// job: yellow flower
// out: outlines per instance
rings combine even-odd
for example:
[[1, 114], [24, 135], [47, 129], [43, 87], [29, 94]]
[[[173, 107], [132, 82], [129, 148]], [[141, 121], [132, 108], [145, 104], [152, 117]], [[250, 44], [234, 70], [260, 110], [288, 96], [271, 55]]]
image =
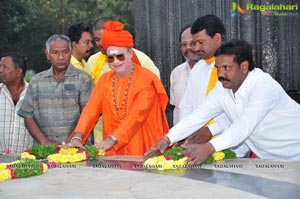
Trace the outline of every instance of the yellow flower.
[[105, 151], [104, 151], [101, 149], [98, 150], [98, 155], [100, 156], [104, 156], [105, 155]]
[[144, 164], [147, 165], [157, 165], [161, 163], [161, 162], [165, 160], [165, 157], [162, 155], [158, 156], [155, 157], [151, 158], [150, 158], [147, 160], [146, 160]]
[[12, 165], [22, 162], [19, 160], [17, 160], [10, 163], [7, 163], [7, 165]]
[[42, 169], [44, 174], [48, 169], [48, 168], [47, 164], [43, 163], [42, 164]]
[[6, 169], [7, 170], [1, 170], [0, 173], [0, 182], [3, 181], [11, 179], [11, 174], [10, 170]]
[[0, 166], [0, 171], [6, 170], [7, 166], [7, 164], [3, 163], [1, 163]]
[[73, 155], [67, 155], [57, 154], [49, 155], [47, 159], [48, 159], [49, 162], [53, 162], [51, 161], [58, 163], [66, 163], [77, 162], [85, 160], [86, 156], [85, 153], [77, 153]]
[[61, 148], [59, 152], [59, 154], [66, 155], [73, 155], [77, 153], [78, 149], [76, 148]]
[[71, 157], [70, 156], [69, 162], [77, 162], [82, 161], [86, 159], [86, 157], [85, 153], [80, 153], [76, 154]]
[[224, 159], [225, 158], [225, 154], [221, 151], [217, 152], [214, 152], [212, 155], [215, 161], [219, 161]]
[[[180, 159], [176, 161], [172, 160], [166, 160], [164, 156], [162, 155], [156, 157], [150, 158], [144, 162], [145, 168], [157, 168], [159, 170], [165, 170], [174, 169], [185, 168], [185, 161], [187, 158], [185, 157]], [[151, 166], [157, 166], [155, 167], [149, 167]]]
[[183, 166], [181, 167], [185, 166], [185, 162], [187, 159], [187, 157], [185, 157], [180, 159], [176, 161], [175, 160], [175, 165], [178, 166]]
[[36, 157], [33, 155], [28, 154], [30, 153], [24, 152], [22, 153], [21, 154], [21, 160], [30, 159], [34, 159], [35, 161]]
[[164, 170], [175, 169], [174, 164], [175, 164], [174, 160], [167, 160], [169, 161], [165, 160], [161, 162], [162, 166], [161, 168], [158, 168], [158, 170]]

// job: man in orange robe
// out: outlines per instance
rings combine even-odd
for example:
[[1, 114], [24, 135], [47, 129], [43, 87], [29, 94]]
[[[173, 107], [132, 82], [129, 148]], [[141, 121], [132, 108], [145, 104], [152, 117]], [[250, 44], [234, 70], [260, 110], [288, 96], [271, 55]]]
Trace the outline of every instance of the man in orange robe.
[[73, 134], [69, 139], [71, 140], [68, 146], [81, 146], [86, 140], [101, 114], [103, 118], [104, 140], [102, 142], [96, 143], [96, 147], [104, 150], [106, 155], [142, 155], [162, 137], [168, 132], [168, 124], [165, 112], [168, 101], [168, 97], [164, 88], [160, 80], [151, 72], [138, 64], [138, 60], [132, 49], [133, 45], [133, 39], [131, 34], [127, 31], [123, 30], [124, 26], [121, 22], [111, 21], [104, 25], [104, 31], [101, 39], [103, 48], [106, 50], [109, 65], [112, 70], [104, 74], [96, 85], [88, 102], [83, 111]]

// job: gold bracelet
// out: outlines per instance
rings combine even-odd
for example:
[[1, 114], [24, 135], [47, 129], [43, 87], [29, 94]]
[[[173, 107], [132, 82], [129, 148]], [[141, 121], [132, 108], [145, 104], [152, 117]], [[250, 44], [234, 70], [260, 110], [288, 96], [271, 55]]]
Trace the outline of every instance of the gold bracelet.
[[82, 142], [82, 138], [78, 136], [73, 136], [75, 137], [71, 138], [71, 142], [74, 140], [72, 139], [77, 139], [81, 141], [79, 142]]

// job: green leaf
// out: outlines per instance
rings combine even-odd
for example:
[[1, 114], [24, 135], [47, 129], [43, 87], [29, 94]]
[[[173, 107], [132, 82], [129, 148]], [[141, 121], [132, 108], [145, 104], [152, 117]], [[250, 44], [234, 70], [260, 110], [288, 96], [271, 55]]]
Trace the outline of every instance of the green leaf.
[[164, 153], [164, 156], [168, 156], [173, 160], [178, 160], [184, 157], [184, 155], [178, 155], [178, 153], [185, 150], [184, 148], [178, 146], [176, 147], [175, 147], [169, 150]]
[[54, 145], [36, 145], [31, 148], [30, 147], [30, 152], [31, 150], [32, 154], [36, 156], [36, 159], [46, 159], [48, 156], [49, 155], [55, 154], [56, 152], [56, 146]]
[[91, 146], [85, 145], [83, 148], [89, 152], [89, 157], [88, 155], [89, 160], [93, 160], [97, 158], [98, 154], [98, 150], [95, 146]]
[[17, 178], [23, 178], [31, 176], [40, 175], [43, 173], [41, 166], [41, 163], [38, 161], [30, 159], [27, 159], [19, 163], [17, 163], [11, 166], [14, 168], [14, 174], [15, 174]]

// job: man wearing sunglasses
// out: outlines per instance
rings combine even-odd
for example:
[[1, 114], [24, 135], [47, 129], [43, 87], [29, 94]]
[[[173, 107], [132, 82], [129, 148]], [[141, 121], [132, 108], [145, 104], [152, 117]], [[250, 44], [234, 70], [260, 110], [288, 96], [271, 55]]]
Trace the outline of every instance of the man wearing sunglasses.
[[168, 97], [164, 88], [158, 77], [150, 71], [142, 67], [133, 51], [133, 39], [131, 34], [127, 31], [123, 29], [124, 25], [116, 21], [111, 21], [104, 24], [104, 29], [101, 40], [103, 49], [106, 51], [108, 64], [112, 70], [102, 75], [93, 92], [89, 101], [84, 109], [71, 139], [67, 146], [73, 147], [74, 146], [79, 147], [85, 143], [86, 139], [96, 123], [101, 114], [103, 118], [104, 140], [96, 144], [96, 147], [106, 151], [106, 155], [142, 155], [168, 131], [168, 124], [165, 112], [168, 102]]
[[[94, 39], [96, 46], [100, 51], [95, 54], [90, 56], [87, 62], [87, 66], [85, 71], [89, 74], [90, 74], [95, 84], [97, 83], [101, 75], [102, 75], [106, 72], [110, 71], [111, 69], [108, 64], [107, 60], [106, 53], [101, 44], [101, 37], [104, 30], [103, 25], [107, 22], [112, 21], [112, 19], [107, 17], [104, 17], [97, 19], [93, 27], [93, 33]], [[133, 53], [136, 54], [137, 59], [138, 59], [142, 66], [148, 69], [158, 76], [159, 79], [160, 77], [160, 73], [158, 69], [150, 58], [144, 53], [134, 48], [133, 49]], [[102, 117], [100, 117], [99, 120], [94, 129], [94, 140], [97, 142], [101, 141], [103, 138]]]

